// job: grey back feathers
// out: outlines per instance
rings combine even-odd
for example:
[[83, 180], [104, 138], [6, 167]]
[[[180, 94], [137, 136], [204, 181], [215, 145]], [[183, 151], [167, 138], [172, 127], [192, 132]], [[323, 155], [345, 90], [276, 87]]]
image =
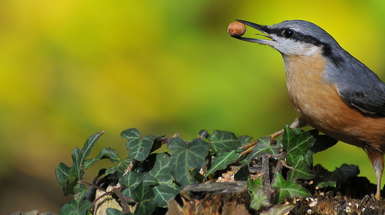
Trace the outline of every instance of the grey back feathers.
[[362, 63], [345, 51], [343, 53], [345, 61], [340, 63], [339, 65], [330, 64], [325, 73], [327, 79], [336, 85], [339, 94], [346, 104], [358, 110], [365, 115], [376, 117], [385, 117], [385, 84], [380, 80], [378, 76]]

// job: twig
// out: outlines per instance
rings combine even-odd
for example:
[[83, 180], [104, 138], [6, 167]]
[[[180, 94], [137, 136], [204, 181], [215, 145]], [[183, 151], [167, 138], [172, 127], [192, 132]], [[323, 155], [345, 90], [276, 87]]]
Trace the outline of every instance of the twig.
[[246, 149], [240, 153], [240, 157], [241, 156], [245, 155], [253, 151], [253, 149], [258, 143], [258, 141], [254, 141], [254, 142], [248, 144], [241, 147], [241, 149]]
[[295, 170], [296, 169], [292, 167], [287, 164], [284, 160], [280, 160], [280, 163], [285, 167], [291, 170]]

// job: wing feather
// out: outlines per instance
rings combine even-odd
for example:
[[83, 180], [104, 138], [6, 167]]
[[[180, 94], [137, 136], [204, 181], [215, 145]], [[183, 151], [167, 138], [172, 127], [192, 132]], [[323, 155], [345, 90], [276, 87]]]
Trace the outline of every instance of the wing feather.
[[346, 61], [333, 68], [338, 72], [331, 76], [335, 83], [339, 94], [345, 103], [351, 107], [356, 109], [365, 115], [375, 117], [385, 117], [385, 85], [378, 76], [362, 63], [346, 52], [347, 56], [345, 59], [351, 59]]

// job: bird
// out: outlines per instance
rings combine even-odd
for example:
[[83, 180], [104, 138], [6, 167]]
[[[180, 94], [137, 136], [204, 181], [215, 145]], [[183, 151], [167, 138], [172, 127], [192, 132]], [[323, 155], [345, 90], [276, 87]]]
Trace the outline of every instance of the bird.
[[[361, 148], [366, 152], [374, 170], [376, 178], [376, 188], [375, 199], [381, 199], [381, 183], [384, 166], [385, 140], [385, 83], [374, 72], [343, 48], [339, 44], [329, 33], [314, 23], [303, 20], [289, 20], [271, 25], [262, 25], [244, 20], [236, 20], [245, 25], [258, 30], [264, 38], [251, 38], [235, 34], [231, 36], [237, 39], [272, 47], [282, 55], [286, 72], [286, 83], [289, 99], [300, 116], [289, 126], [298, 128], [308, 125], [332, 138]], [[283, 132], [277, 132], [276, 136]]]

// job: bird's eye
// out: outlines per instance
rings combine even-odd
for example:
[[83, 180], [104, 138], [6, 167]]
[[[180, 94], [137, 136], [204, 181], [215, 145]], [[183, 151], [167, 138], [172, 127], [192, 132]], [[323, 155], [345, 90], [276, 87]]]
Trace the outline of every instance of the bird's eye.
[[288, 29], [284, 29], [281, 31], [281, 35], [286, 38], [290, 38], [293, 34], [294, 32], [292, 30]]

